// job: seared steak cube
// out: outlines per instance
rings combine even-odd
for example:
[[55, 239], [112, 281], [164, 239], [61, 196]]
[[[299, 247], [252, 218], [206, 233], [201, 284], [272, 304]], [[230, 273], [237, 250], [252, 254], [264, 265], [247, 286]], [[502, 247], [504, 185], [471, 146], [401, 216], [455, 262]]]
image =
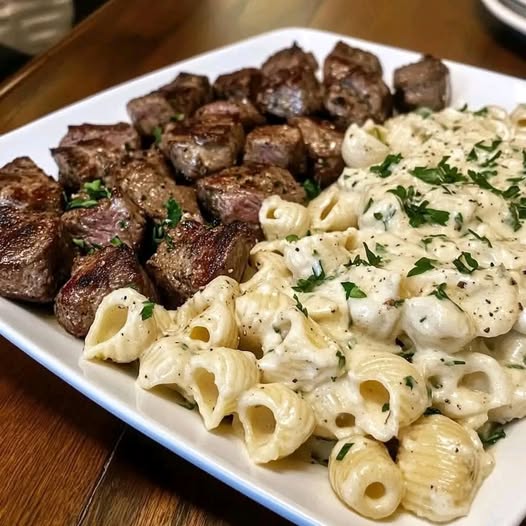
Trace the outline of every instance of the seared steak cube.
[[121, 163], [113, 173], [115, 184], [122, 190], [123, 194], [139, 207], [145, 216], [156, 221], [163, 221], [166, 217], [166, 204], [169, 199], [173, 199], [181, 206], [182, 210], [198, 220], [202, 218], [197, 204], [196, 193], [193, 188], [177, 185], [172, 177], [171, 172], [164, 157], [158, 150], [153, 149], [145, 152], [138, 152]]
[[63, 214], [61, 219], [64, 230], [70, 239], [81, 240], [89, 246], [102, 246], [110, 244], [117, 237], [124, 243], [135, 249], [140, 247], [144, 237], [146, 222], [139, 208], [135, 203], [123, 195], [121, 191], [115, 188], [110, 193], [110, 197], [104, 197], [97, 200], [93, 199], [83, 191], [77, 195], [69, 204], [70, 209]]
[[265, 76], [273, 76], [277, 71], [291, 69], [298, 67], [310, 70], [314, 73], [318, 68], [318, 64], [313, 54], [309, 52], [305, 52], [295, 41], [292, 47], [280, 50], [269, 57], [262, 66], [261, 69]]
[[355, 69], [337, 82], [333, 83], [327, 88], [324, 101], [326, 109], [339, 127], [343, 129], [354, 123], [361, 125], [369, 118], [379, 123], [383, 122], [392, 114], [392, 97], [389, 89], [383, 81], [381, 77], [376, 74], [367, 73], [360, 69]]
[[212, 89], [206, 76], [192, 74], [182, 72], [172, 82], [158, 89], [166, 98], [177, 115], [186, 118], [191, 117], [198, 108], [208, 102], [212, 99]]
[[126, 108], [134, 126], [141, 135], [153, 135], [155, 128], [163, 128], [172, 118], [177, 117], [174, 110], [163, 94], [159, 90], [146, 95], [132, 99], [127, 104]]
[[301, 133], [297, 128], [286, 125], [272, 125], [259, 127], [255, 129], [247, 135], [245, 146], [244, 162], [272, 165], [288, 169], [293, 174], [304, 173], [306, 166], [306, 156], [305, 147]]
[[265, 123], [265, 118], [259, 112], [255, 106], [248, 100], [244, 99], [239, 101], [229, 100], [218, 100], [205, 105], [198, 109], [194, 117], [198, 120], [204, 123], [211, 120], [229, 118], [235, 121], [239, 121], [245, 129], [250, 129]]
[[450, 89], [449, 70], [440, 60], [430, 55], [424, 55], [418, 62], [401, 67], [395, 70], [394, 75], [395, 101], [396, 106], [402, 111], [410, 111], [420, 107], [425, 107], [435, 111], [441, 110], [449, 103]]
[[312, 177], [323, 187], [327, 186], [336, 180], [339, 176], [344, 166], [343, 160], [341, 154], [341, 150], [343, 139], [343, 135], [332, 123], [307, 117], [296, 117], [289, 120], [289, 124], [298, 127], [300, 131], [307, 150], [307, 155], [309, 159], [312, 172]]
[[340, 40], [325, 59], [323, 68], [324, 84], [329, 85], [340, 80], [353, 70], [358, 68], [367, 73], [382, 76], [382, 67], [379, 60], [376, 55], [358, 48], [353, 48]]
[[57, 214], [40, 213], [4, 205], [0, 210], [0, 295], [5, 297], [40, 303], [46, 303], [52, 301], [60, 286], [65, 280], [69, 271], [70, 259], [66, 245], [62, 240], [60, 218]]
[[265, 198], [275, 194], [287, 200], [302, 203], [306, 197], [303, 188], [298, 184], [287, 170], [278, 167], [252, 164], [228, 168], [218, 173], [199, 180], [197, 184], [199, 202], [204, 208], [209, 211], [223, 223], [227, 224], [236, 221], [258, 224], [258, 214], [262, 203]]
[[313, 71], [299, 66], [273, 72], [271, 76], [265, 76], [257, 97], [258, 106], [261, 111], [280, 118], [287, 118], [298, 115], [309, 115], [319, 112], [323, 105], [323, 100], [321, 87]]
[[213, 86], [216, 97], [220, 99], [243, 100], [250, 100], [254, 102], [262, 80], [262, 75], [261, 70], [254, 68], [244, 68], [234, 72], [218, 76]]
[[85, 140], [75, 145], [52, 148], [51, 152], [59, 170], [59, 182], [68, 190], [75, 191], [79, 189], [83, 183], [97, 179], [105, 180], [108, 176], [113, 166], [123, 158], [125, 154], [123, 150], [111, 147], [103, 140], [99, 139]]
[[129, 150], [140, 148], [140, 139], [136, 130], [128, 123], [119, 123], [114, 125], [83, 124], [76, 126], [69, 126], [67, 133], [60, 142], [58, 148], [52, 148], [51, 152], [59, 168], [59, 180], [63, 186], [72, 191], [78, 190], [84, 182], [96, 179], [105, 179], [114, 164], [124, 157]]
[[123, 244], [118, 247], [108, 246], [96, 251], [85, 257], [77, 264], [71, 277], [60, 290], [55, 301], [55, 313], [60, 324], [70, 333], [77, 337], [85, 337], [94, 320], [96, 311], [104, 297], [111, 292], [120, 288], [132, 287], [155, 302], [158, 298], [153, 285], [146, 273], [137, 260], [132, 250]]
[[98, 139], [103, 141], [113, 148], [124, 150], [128, 150], [140, 148], [140, 139], [135, 129], [128, 123], [120, 122], [116, 124], [92, 124], [72, 125], [68, 126], [68, 131], [59, 144], [60, 147], [72, 146], [87, 141]]
[[161, 242], [156, 252], [147, 262], [146, 267], [163, 296], [168, 307], [177, 307], [218, 275], [226, 275], [239, 281], [245, 269], [250, 251], [255, 242], [255, 236], [252, 229], [244, 223], [234, 223], [210, 228], [198, 222], [184, 220], [168, 232], [169, 240]]
[[47, 175], [28, 157], [18, 157], [0, 169], [0, 205], [10, 205], [21, 208], [25, 208], [36, 211], [62, 213], [62, 188], [53, 178]]
[[196, 122], [190, 125], [170, 124], [164, 131], [160, 145], [162, 151], [171, 161], [177, 172], [181, 173], [187, 180], [193, 181], [210, 173], [231, 166], [236, 163], [244, 143], [244, 133], [241, 124], [230, 119], [224, 119], [205, 122]]

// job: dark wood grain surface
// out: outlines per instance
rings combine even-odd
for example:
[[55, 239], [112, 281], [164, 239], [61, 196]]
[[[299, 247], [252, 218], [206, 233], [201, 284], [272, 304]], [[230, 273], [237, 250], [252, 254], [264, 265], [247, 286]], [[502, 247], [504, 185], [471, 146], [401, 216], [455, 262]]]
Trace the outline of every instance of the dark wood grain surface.
[[[477, 0], [178, 0], [174, 1], [112, 0], [48, 53], [36, 59], [0, 87], [0, 133], [4, 133], [59, 108], [108, 87], [192, 55], [272, 29], [289, 26], [303, 26], [324, 29], [400, 47], [404, 47], [526, 78], [526, 40], [494, 20]], [[74, 391], [0, 337], [0, 525], [146, 525], [287, 524], [280, 519], [127, 427]]]

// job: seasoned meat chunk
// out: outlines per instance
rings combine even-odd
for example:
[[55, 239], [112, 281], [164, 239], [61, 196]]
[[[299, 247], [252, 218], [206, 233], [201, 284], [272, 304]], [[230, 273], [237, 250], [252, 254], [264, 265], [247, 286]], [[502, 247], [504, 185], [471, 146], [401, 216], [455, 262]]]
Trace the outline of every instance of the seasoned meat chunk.
[[82, 192], [76, 196], [74, 201], [70, 201], [69, 207], [78, 202], [78, 207], [71, 208], [62, 215], [61, 220], [64, 230], [70, 239], [78, 239], [91, 246], [102, 246], [107, 245], [117, 236], [124, 243], [135, 249], [140, 247], [144, 237], [146, 222], [139, 207], [132, 201], [123, 195], [121, 191], [115, 188], [111, 192], [109, 197], [104, 197], [98, 200], [91, 199], [86, 193]]
[[326, 187], [337, 179], [344, 167], [341, 151], [343, 139], [343, 135], [332, 123], [308, 117], [295, 117], [289, 120], [289, 124], [298, 127], [302, 135], [306, 148], [310, 166], [311, 175], [318, 183], [322, 187]]
[[288, 169], [291, 173], [295, 174], [304, 173], [306, 166], [306, 155], [304, 141], [298, 128], [286, 125], [272, 125], [259, 127], [255, 129], [247, 135], [245, 146], [245, 150], [244, 163], [257, 163], [277, 166]]
[[187, 118], [192, 116], [195, 111], [201, 106], [212, 100], [212, 90], [207, 76], [198, 75], [182, 72], [170, 83], [158, 89], [166, 98], [177, 115]]
[[0, 169], [0, 205], [11, 205], [20, 208], [24, 208], [36, 211], [62, 213], [62, 188], [53, 178], [47, 175], [28, 157], [18, 157]]
[[196, 193], [193, 188], [177, 185], [164, 157], [156, 148], [145, 152], [138, 152], [121, 163], [113, 173], [115, 184], [122, 190], [123, 194], [133, 202], [143, 213], [147, 217], [154, 220], [161, 221], [166, 218], [166, 204], [169, 199], [174, 199], [181, 207], [183, 212], [190, 214], [194, 219], [201, 220], [201, 216], [197, 202]]
[[123, 150], [111, 147], [104, 140], [98, 139], [90, 139], [72, 146], [64, 146], [51, 149], [52, 156], [57, 164], [59, 171], [59, 182], [68, 190], [75, 191], [79, 189], [85, 182], [97, 179], [105, 180], [109, 174], [113, 166], [117, 163], [124, 157], [126, 152]]
[[241, 124], [230, 119], [224, 119], [205, 122], [198, 122], [185, 126], [176, 123], [168, 125], [163, 134], [160, 146], [162, 151], [171, 161], [176, 170], [188, 180], [193, 181], [210, 173], [231, 166], [235, 164], [243, 147], [244, 139], [244, 133]]
[[199, 202], [204, 208], [208, 210], [223, 223], [227, 224], [236, 221], [258, 224], [258, 214], [262, 203], [265, 198], [275, 194], [287, 200], [302, 203], [305, 198], [305, 192], [288, 171], [280, 167], [250, 164], [228, 168], [218, 173], [199, 180], [197, 184]]
[[269, 57], [260, 68], [265, 76], [271, 76], [281, 70], [293, 69], [299, 67], [315, 72], [318, 68], [318, 64], [314, 56], [311, 52], [305, 52], [295, 41], [292, 47], [280, 50]]
[[111, 147], [123, 150], [128, 150], [140, 148], [140, 139], [135, 129], [129, 123], [120, 122], [116, 124], [90, 124], [72, 125], [68, 126], [68, 131], [59, 143], [59, 147], [64, 147], [73, 146], [80, 143], [97, 139], [103, 141]]
[[108, 246], [96, 251], [82, 259], [77, 265], [71, 277], [60, 290], [55, 301], [55, 314], [60, 324], [70, 333], [77, 337], [85, 337], [95, 317], [96, 310], [105, 296], [111, 292], [120, 288], [131, 286], [144, 295], [154, 301], [158, 299], [155, 288], [146, 273], [137, 260], [132, 250], [123, 244], [118, 247]]
[[275, 71], [271, 76], [265, 76], [257, 97], [257, 102], [260, 110], [276, 117], [287, 118], [298, 115], [309, 115], [319, 112], [322, 108], [323, 100], [321, 87], [313, 71], [298, 66], [288, 69]]
[[327, 56], [324, 62], [323, 69], [324, 81], [325, 85], [329, 85], [340, 80], [353, 70], [358, 68], [367, 73], [382, 76], [382, 67], [379, 60], [376, 55], [358, 48], [354, 48], [341, 41], [339, 41]]
[[324, 101], [325, 107], [336, 123], [342, 129], [346, 128], [352, 123], [362, 124], [370, 118], [379, 123], [383, 122], [392, 114], [392, 97], [388, 87], [378, 75], [365, 73], [362, 69], [355, 69], [346, 76], [333, 84], [327, 89]]
[[206, 124], [209, 120], [229, 118], [235, 121], [239, 121], [245, 129], [250, 129], [265, 123], [265, 119], [253, 104], [249, 101], [245, 99], [240, 101], [228, 100], [221, 100], [215, 101], [203, 106], [196, 112], [194, 118]]
[[128, 123], [119, 123], [114, 125], [85, 124], [74, 126], [69, 126], [67, 134], [63, 137], [57, 148], [52, 148], [51, 152], [59, 168], [59, 180], [66, 189], [74, 191], [78, 190], [84, 182], [96, 179], [105, 179], [114, 164], [120, 160], [130, 151], [140, 147], [140, 139], [136, 130]]
[[241, 223], [234, 223], [210, 228], [198, 222], [190, 221], [183, 221], [169, 231], [170, 241], [161, 243], [156, 252], [147, 262], [146, 267], [163, 296], [168, 307], [177, 307], [218, 275], [226, 275], [239, 281], [245, 269], [250, 251], [255, 242], [255, 235], [248, 225]]
[[420, 107], [425, 107], [435, 111], [443, 110], [449, 102], [450, 94], [450, 87], [449, 70], [440, 60], [430, 55], [424, 55], [420, 61], [396, 69], [394, 73], [395, 103], [398, 109], [402, 111], [410, 111]]
[[3, 205], [0, 209], [0, 295], [5, 297], [40, 303], [46, 303], [52, 301], [60, 286], [65, 280], [69, 271], [70, 257], [66, 245], [62, 240], [60, 220], [57, 214], [40, 213]]
[[134, 126], [141, 135], [152, 135], [155, 128], [162, 128], [176, 116], [174, 110], [163, 94], [159, 90], [146, 95], [132, 99], [127, 104], [126, 108]]
[[262, 75], [261, 70], [254, 68], [244, 68], [234, 72], [218, 76], [213, 86], [216, 97], [220, 99], [243, 100], [249, 100], [254, 102], [262, 80]]

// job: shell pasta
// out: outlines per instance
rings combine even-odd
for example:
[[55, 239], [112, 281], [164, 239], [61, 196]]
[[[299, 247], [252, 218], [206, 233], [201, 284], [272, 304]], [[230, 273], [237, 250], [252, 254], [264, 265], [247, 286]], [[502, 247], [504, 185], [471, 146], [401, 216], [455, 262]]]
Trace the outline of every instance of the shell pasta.
[[[302, 205], [274, 196], [265, 199], [258, 215], [264, 238], [251, 249], [249, 264], [240, 283], [220, 275], [174, 311], [167, 311], [129, 288], [112, 292], [101, 303], [86, 340], [84, 357], [126, 362], [140, 360], [137, 385], [145, 390], [166, 385], [195, 405], [208, 431], [232, 423], [244, 443], [244, 453], [256, 464], [272, 463], [290, 455], [303, 461], [305, 453], [328, 468], [326, 476], [341, 503], [370, 519], [383, 519], [402, 509], [433, 522], [445, 522], [467, 515], [478, 490], [492, 470], [493, 456], [486, 449], [505, 436], [503, 425], [526, 414], [526, 110], [522, 105], [510, 114], [494, 106], [475, 112], [450, 108], [434, 113], [422, 110], [396, 116], [382, 124], [350, 125], [343, 141], [343, 156], [348, 166], [335, 183]], [[325, 443], [325, 458], [312, 449], [315, 443]]]

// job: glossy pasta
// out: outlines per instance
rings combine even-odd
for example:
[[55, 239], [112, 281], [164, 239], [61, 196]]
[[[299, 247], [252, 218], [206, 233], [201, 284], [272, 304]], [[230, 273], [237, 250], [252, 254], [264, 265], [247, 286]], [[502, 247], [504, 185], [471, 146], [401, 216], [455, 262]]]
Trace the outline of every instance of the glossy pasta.
[[351, 125], [344, 136], [342, 153], [347, 166], [336, 183], [305, 205], [288, 202], [275, 195], [264, 200], [259, 217], [265, 240], [254, 246], [241, 283], [220, 275], [174, 312], [154, 305], [149, 316], [140, 315], [148, 300], [129, 288], [113, 292], [102, 301], [86, 341], [84, 356], [124, 362], [140, 359], [138, 386], [148, 389], [163, 385], [176, 390], [190, 403], [196, 403], [207, 429], [216, 429], [230, 414], [245, 443], [247, 455], [258, 464], [272, 462], [297, 452], [299, 458], [315, 441], [334, 446], [328, 459], [328, 478], [335, 493], [346, 506], [372, 520], [388, 517], [400, 507], [430, 521], [446, 522], [467, 514], [477, 491], [492, 469], [492, 456], [483, 449], [505, 435], [500, 425], [526, 416], [526, 235], [523, 193], [526, 189], [526, 108], [523, 104], [510, 114], [494, 106], [476, 112], [448, 108], [436, 114], [421, 110], [392, 118], [380, 126], [370, 121], [361, 126]]

